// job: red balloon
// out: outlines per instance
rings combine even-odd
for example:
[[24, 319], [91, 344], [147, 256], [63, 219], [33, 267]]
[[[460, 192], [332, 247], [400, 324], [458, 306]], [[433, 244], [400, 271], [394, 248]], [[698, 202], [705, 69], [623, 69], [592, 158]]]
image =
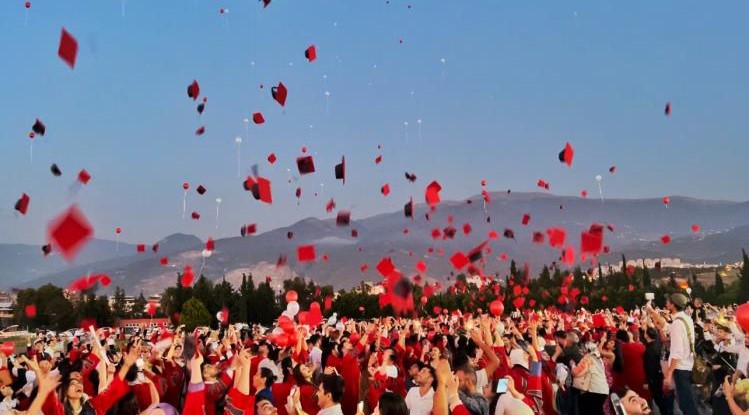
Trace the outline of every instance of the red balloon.
[[298, 295], [296, 291], [294, 290], [288, 290], [285, 297], [287, 303], [293, 302], [298, 300]]
[[320, 311], [320, 306], [319, 302], [312, 302], [310, 305], [310, 311]]
[[281, 333], [272, 337], [271, 339], [277, 346], [281, 347], [285, 347], [290, 344], [289, 343], [289, 335], [286, 333]]
[[490, 309], [491, 313], [495, 316], [500, 316], [503, 314], [504, 310], [504, 306], [502, 302], [498, 300], [494, 300], [490, 305]]
[[117, 235], [118, 234], [121, 234], [122, 231], [120, 227], [117, 227], [115, 231]]
[[5, 341], [0, 347], [0, 353], [4, 354], [6, 357], [9, 356], [14, 353], [15, 349], [15, 345], [14, 342], [10, 341]]
[[25, 2], [25, 7], [26, 9], [30, 9], [31, 7], [31, 3], [32, 2], [29, 1]]
[[285, 333], [293, 333], [295, 329], [294, 324], [294, 322], [288, 317], [283, 315], [278, 318], [278, 327], [282, 329]]
[[439, 306], [434, 306], [433, 310], [434, 314], [435, 314], [439, 315], [442, 310], [441, 309]]
[[188, 190], [190, 186], [188, 182], [184, 182], [182, 186], [184, 190]]
[[297, 319], [299, 324], [302, 325], [306, 325], [308, 324], [309, 312], [307, 311], [302, 311], [297, 314]]
[[744, 333], [749, 333], [749, 302], [748, 302], [741, 305], [736, 309], [735, 314], [736, 319], [737, 323], [741, 328]]

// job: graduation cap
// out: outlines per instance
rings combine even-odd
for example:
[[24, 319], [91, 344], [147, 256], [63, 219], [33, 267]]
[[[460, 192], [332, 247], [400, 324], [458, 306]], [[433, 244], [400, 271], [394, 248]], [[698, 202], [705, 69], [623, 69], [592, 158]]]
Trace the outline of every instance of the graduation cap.
[[296, 158], [296, 166], [299, 170], [299, 174], [307, 174], [315, 172], [315, 162], [312, 158], [312, 156], [301, 156]]
[[695, 233], [699, 233], [700, 231], [700, 225], [696, 224], [692, 224], [691, 227], [692, 232]]
[[457, 251], [451, 256], [449, 260], [453, 266], [457, 270], [461, 269], [470, 263], [469, 259], [462, 251]]
[[138, 244], [136, 248], [138, 253], [144, 253], [145, 251], [145, 244]]
[[522, 225], [527, 226], [531, 218], [532, 217], [528, 214], [524, 214], [522, 218], [521, 223]]
[[332, 212], [333, 208], [334, 210], [336, 206], [334, 199], [330, 199], [326, 204], [325, 210], [327, 211], [325, 212]]
[[336, 222], [337, 226], [348, 226], [350, 223], [351, 212], [349, 211], [339, 211], [336, 218]]
[[51, 244], [46, 244], [41, 247], [42, 251], [45, 257], [51, 253], [51, 248], [52, 250]]
[[252, 118], [254, 123], [257, 124], [263, 124], [265, 121], [263, 116], [262, 113], [258, 112], [257, 112], [253, 114]]
[[532, 242], [538, 244], [543, 244], [545, 241], [545, 235], [541, 232], [533, 232], [532, 238]]
[[187, 93], [188, 97], [194, 99], [192, 100], [197, 100], [200, 94], [200, 87], [197, 81], [198, 80], [193, 80], [193, 81], [187, 88]]
[[23, 215], [25, 215], [27, 212], [30, 201], [30, 197], [25, 193], [23, 193], [16, 203], [14, 209]]
[[351, 230], [350, 234], [352, 238], [357, 238], [358, 236], [358, 230], [356, 229], [351, 229]]
[[316, 251], [314, 245], [304, 245], [297, 247], [297, 258], [299, 262], [312, 262], [316, 260]]
[[263, 177], [258, 177], [254, 182], [251, 188], [252, 193], [254, 198], [263, 202], [270, 204], [272, 204], [271, 183], [269, 180]]
[[278, 86], [272, 87], [271, 90], [272, 98], [278, 102], [282, 107], [285, 106], [287, 95], [287, 89], [282, 82], [279, 82]]
[[74, 69], [78, 50], [78, 44], [75, 38], [68, 32], [62, 27], [58, 51], [58, 56], [72, 69]]
[[426, 263], [422, 260], [420, 260], [416, 263], [415, 267], [419, 273], [424, 273], [427, 271], [427, 267]]
[[346, 179], [345, 156], [342, 156], [342, 158], [341, 163], [337, 164], [334, 169], [335, 177], [337, 179], [342, 181], [345, 186], [345, 184]]
[[200, 102], [202, 103], [198, 104], [197, 108], [196, 108], [199, 115], [202, 115], [205, 109], [205, 102]]
[[409, 217], [413, 219], [413, 215], [414, 207], [413, 199], [411, 198], [404, 206], [404, 213], [405, 217]]
[[483, 251], [486, 246], [488, 242], [484, 241], [479, 245], [475, 247], [470, 251], [469, 252], [467, 256], [469, 261], [472, 263], [476, 262], [482, 259], [483, 257]]
[[168, 257], [161, 257], [160, 260], [160, 265], [164, 266], [168, 265]]
[[664, 113], [666, 116], [670, 116], [671, 114], [671, 103], [669, 102], [667, 102], [665, 106]]
[[294, 234], [293, 231], [288, 231], [287, 234], [287, 239], [292, 239]]
[[405, 172], [405, 177], [408, 181], [413, 183], [414, 182], [418, 179], [417, 178], [416, 174], [407, 172]]
[[36, 134], [43, 136], [45, 135], [46, 131], [46, 127], [44, 123], [40, 120], [37, 118], [34, 123], [32, 127], [32, 131]]
[[377, 155], [379, 156], [376, 156], [375, 160], [375, 164], [380, 164], [382, 160], [382, 155]]
[[49, 223], [47, 229], [48, 239], [63, 256], [67, 261], [72, 261], [81, 248], [86, 244], [93, 234], [93, 228], [88, 220], [80, 210], [77, 205], [71, 205], [70, 207], [55, 218]]
[[427, 187], [425, 193], [425, 197], [426, 201], [432, 208], [437, 205], [441, 201], [439, 193], [442, 189], [441, 185], [436, 181], [432, 181]]
[[267, 158], [267, 159], [270, 164], [274, 164], [276, 162], [277, 158], [275, 154], [276, 153], [271, 153]]
[[409, 279], [402, 276], [393, 284], [390, 297], [390, 304], [396, 314], [401, 314], [413, 310], [414, 306], [413, 291], [413, 286]]
[[[457, 231], [454, 227], [450, 226], [449, 226], [445, 228], [444, 228], [442, 232], [445, 238], [449, 239], [453, 239]], [[440, 235], [439, 233], [439, 229], [435, 229], [432, 234], [433, 238], [437, 239]]]
[[570, 168], [574, 157], [574, 152], [573, 147], [569, 144], [571, 143], [567, 142], [564, 149], [559, 153], [559, 161], [568, 165]]
[[79, 173], [77, 177], [78, 181], [85, 185], [90, 181], [91, 177], [91, 175], [84, 169], [82, 169]]
[[381, 192], [384, 196], [388, 196], [390, 193], [390, 188], [389, 184], [385, 183], [381, 188]]
[[[287, 256], [282, 254], [281, 254], [277, 260], [276, 264], [276, 268], [279, 268], [285, 266], [287, 263]], [[269, 277], [267, 277], [265, 281], [270, 282]]]
[[503, 233], [504, 238], [513, 239], [515, 238], [514, 231], [510, 229], [505, 229]]
[[205, 132], [205, 126], [202, 126], [197, 129], [196, 128], [195, 134], [196, 136], [200, 136], [204, 134]]
[[616, 171], [617, 167], [614, 165], [613, 165], [609, 168], [609, 172], [612, 174], [614, 174]]
[[549, 238], [549, 242], [551, 247], [560, 248], [564, 245], [566, 237], [566, 231], [562, 228], [547, 228], [546, 232]]
[[465, 235], [469, 235], [471, 233], [472, 229], [471, 225], [469, 223], [465, 223], [463, 226], [463, 232]]
[[305, 51], [304, 56], [305, 54], [305, 58], [307, 58], [309, 62], [312, 62], [316, 60], [316, 48], [314, 45], [310, 45]]
[[268, 6], [271, 2], [273, 0], [260, 0], [263, 4], [263, 8], [269, 7]]
[[377, 271], [384, 277], [386, 277], [392, 273], [395, 269], [395, 266], [392, 261], [391, 257], [384, 257], [379, 262], [376, 267]]
[[603, 235], [602, 231], [590, 231], [586, 232], [582, 232], [581, 237], [581, 253], [595, 254], [599, 253], [602, 249], [603, 245]]
[[[550, 186], [550, 184], [546, 181], [542, 179], [539, 179], [537, 183], [537, 186], [544, 189], [549, 190]], [[509, 191], [508, 192], [509, 194]]]
[[201, 195], [205, 194], [207, 190], [203, 185], [199, 185], [196, 189], [197, 193]]
[[58, 177], [62, 175], [62, 173], [60, 169], [57, 165], [58, 164], [52, 164], [50, 168], [51, 173], [55, 176]]

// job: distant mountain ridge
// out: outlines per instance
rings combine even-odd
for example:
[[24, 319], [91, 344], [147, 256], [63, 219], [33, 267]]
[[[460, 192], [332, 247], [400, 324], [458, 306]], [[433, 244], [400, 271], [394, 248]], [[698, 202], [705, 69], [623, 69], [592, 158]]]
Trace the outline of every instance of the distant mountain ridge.
[[[677, 257], [690, 262], [731, 262], [739, 260], [742, 246], [749, 248], [749, 202], [718, 201], [672, 196], [668, 207], [659, 199], [588, 199], [539, 193], [515, 193], [495, 192], [490, 194], [491, 203], [484, 205], [482, 196], [475, 196], [463, 201], [443, 201], [433, 213], [423, 204], [416, 205], [413, 220], [405, 217], [402, 211], [380, 214], [366, 218], [357, 218], [354, 211], [350, 227], [338, 227], [334, 219], [307, 218], [291, 225], [244, 238], [238, 236], [216, 240], [214, 255], [204, 260], [201, 253], [205, 243], [193, 235], [173, 234], [158, 242], [159, 251], [137, 254], [134, 245], [120, 243], [116, 253], [114, 241], [92, 240], [70, 266], [55, 255], [43, 259], [39, 246], [0, 244], [0, 258], [6, 266], [0, 269], [3, 287], [34, 286], [49, 282], [64, 286], [74, 279], [89, 272], [106, 273], [113, 279], [111, 287], [120, 286], [133, 294], [142, 290], [147, 294], [157, 292], [176, 282], [176, 273], [188, 264], [213, 279], [225, 276], [233, 282], [241, 277], [241, 272], [253, 272], [257, 281], [267, 276], [277, 279], [298, 275], [308, 276], [323, 284], [331, 284], [338, 288], [348, 288], [363, 280], [377, 281], [381, 278], [374, 268], [383, 256], [390, 256], [406, 275], [415, 274], [414, 264], [421, 258], [428, 265], [427, 277], [443, 280], [452, 269], [448, 259], [456, 250], [466, 252], [486, 239], [489, 230], [496, 230], [501, 236], [506, 228], [514, 231], [514, 240], [500, 238], [489, 243], [493, 251], [484, 270], [488, 273], [506, 273], [509, 263], [497, 259], [501, 252], [521, 263], [528, 263], [534, 275], [542, 265], [558, 259], [560, 250], [531, 243], [532, 232], [560, 226], [567, 230], [567, 242], [577, 249], [581, 232], [593, 223], [611, 224], [616, 231], [605, 233], [605, 242], [612, 251], [601, 259], [617, 262], [623, 252], [629, 257]], [[297, 263], [296, 246], [315, 244], [318, 259], [315, 263]], [[450, 226], [457, 230], [454, 239], [433, 239], [432, 232]], [[277, 270], [275, 262], [285, 255], [288, 266]], [[667, 245], [661, 244], [658, 238], [668, 233], [673, 241]], [[532, 217], [526, 227], [520, 223], [524, 213]], [[691, 224], [700, 224], [700, 234], [691, 234]], [[165, 256], [169, 259], [169, 266], [160, 266], [159, 259]], [[463, 225], [470, 224], [470, 234], [464, 234]], [[351, 229], [357, 229], [358, 237], [352, 237]], [[361, 273], [364, 263], [369, 269]]]

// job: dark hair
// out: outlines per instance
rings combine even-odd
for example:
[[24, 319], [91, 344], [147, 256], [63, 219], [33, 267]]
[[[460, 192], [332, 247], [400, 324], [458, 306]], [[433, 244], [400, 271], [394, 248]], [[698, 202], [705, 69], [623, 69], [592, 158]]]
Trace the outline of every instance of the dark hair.
[[409, 415], [409, 410], [403, 397], [393, 392], [385, 392], [380, 397], [378, 401], [379, 411], [380, 415]]
[[297, 386], [302, 387], [300, 386], [312, 384], [311, 383], [311, 382], [306, 379], [303, 375], [301, 371], [301, 368], [302, 364], [298, 364], [293, 368], [292, 373], [294, 379]]
[[566, 339], [567, 335], [567, 333], [566, 332], [562, 330], [557, 330], [559, 331], [554, 332], [554, 337], [557, 338], [562, 339]]
[[616, 333], [616, 339], [624, 343], [628, 343], [629, 341], [629, 335], [627, 331], [622, 329], [618, 329]]
[[433, 379], [432, 383], [431, 388], [436, 391], [438, 385], [437, 380], [436, 371], [434, 367], [430, 365], [425, 365], [425, 367], [430, 373]]
[[268, 367], [264, 367], [259, 369], [259, 376], [265, 379], [265, 387], [267, 388], [271, 386], [275, 381], [275, 376], [271, 370], [272, 369], [266, 368]]
[[337, 375], [331, 374], [329, 375], [323, 375], [321, 379], [321, 385], [323, 389], [326, 393], [330, 393], [332, 400], [336, 403], [340, 403], [345, 391], [345, 385], [342, 377]]
[[653, 327], [647, 327], [646, 331], [645, 329], [645, 333], [650, 339], [657, 340], [659, 339], [657, 330]]

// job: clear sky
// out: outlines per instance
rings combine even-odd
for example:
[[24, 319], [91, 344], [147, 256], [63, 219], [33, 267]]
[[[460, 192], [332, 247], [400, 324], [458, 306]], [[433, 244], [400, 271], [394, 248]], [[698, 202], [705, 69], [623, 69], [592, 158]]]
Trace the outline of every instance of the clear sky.
[[[734, 200], [749, 200], [749, 144], [746, 121], [749, 99], [747, 1], [701, 2], [697, 1], [401, 0], [274, 0], [266, 10], [255, 0], [126, 0], [45, 0], [34, 0], [28, 12], [20, 0], [0, 1], [2, 111], [0, 117], [0, 242], [44, 243], [46, 222], [74, 200], [94, 223], [97, 238], [113, 238], [115, 226], [123, 227], [123, 241], [151, 243], [173, 232], [191, 233], [203, 238], [237, 235], [241, 224], [255, 222], [261, 232], [310, 216], [333, 217], [324, 211], [325, 202], [333, 196], [339, 208], [352, 210], [354, 218], [401, 209], [411, 195], [420, 203], [429, 180], [440, 181], [445, 199], [458, 199], [479, 193], [481, 178], [494, 190], [535, 191], [537, 179], [549, 180], [553, 194], [578, 195], [583, 188], [596, 195], [595, 175], [601, 173], [607, 197], [657, 197], [675, 195]], [[237, 136], [241, 136], [241, 171], [244, 176], [254, 163], [273, 183], [273, 206], [262, 204], [245, 193], [237, 176]], [[80, 45], [76, 67], [71, 71], [56, 55], [62, 26], [76, 37]], [[295, 160], [305, 145], [314, 156], [317, 172], [297, 179]], [[201, 118], [185, 87], [196, 78], [209, 102]], [[182, 182], [208, 187], [205, 197], [189, 192], [187, 219], [182, 219]], [[47, 125], [46, 137], [34, 139], [32, 162], [27, 134], [37, 116]], [[271, 99], [269, 88], [281, 80], [290, 90], [285, 109]], [[577, 152], [571, 169], [557, 162], [557, 154], [569, 140]], [[348, 161], [349, 179], [344, 187], [333, 176], [333, 167], [344, 154]], [[16, 215], [12, 206], [24, 191], [32, 197], [28, 216]], [[75, 192], [70, 187], [82, 167], [94, 177], [88, 185]], [[311, 44], [317, 45], [318, 61], [308, 64], [303, 52]], [[264, 112], [265, 125], [242, 123], [255, 111]], [[64, 174], [58, 178], [49, 173], [51, 163], [58, 163]], [[419, 180], [412, 185], [403, 178], [406, 171], [417, 173]], [[215, 198], [223, 199], [218, 230]], [[389, 182], [392, 194], [384, 198], [378, 189]], [[275, 151], [279, 161], [271, 167], [265, 157]], [[299, 205], [294, 195], [297, 185], [304, 189]], [[673, 110], [669, 119], [662, 112], [670, 100]], [[203, 124], [207, 133], [197, 138], [193, 132]], [[202, 213], [200, 221], [189, 220], [192, 210]], [[612, 176], [607, 171], [612, 164], [619, 170]]]

